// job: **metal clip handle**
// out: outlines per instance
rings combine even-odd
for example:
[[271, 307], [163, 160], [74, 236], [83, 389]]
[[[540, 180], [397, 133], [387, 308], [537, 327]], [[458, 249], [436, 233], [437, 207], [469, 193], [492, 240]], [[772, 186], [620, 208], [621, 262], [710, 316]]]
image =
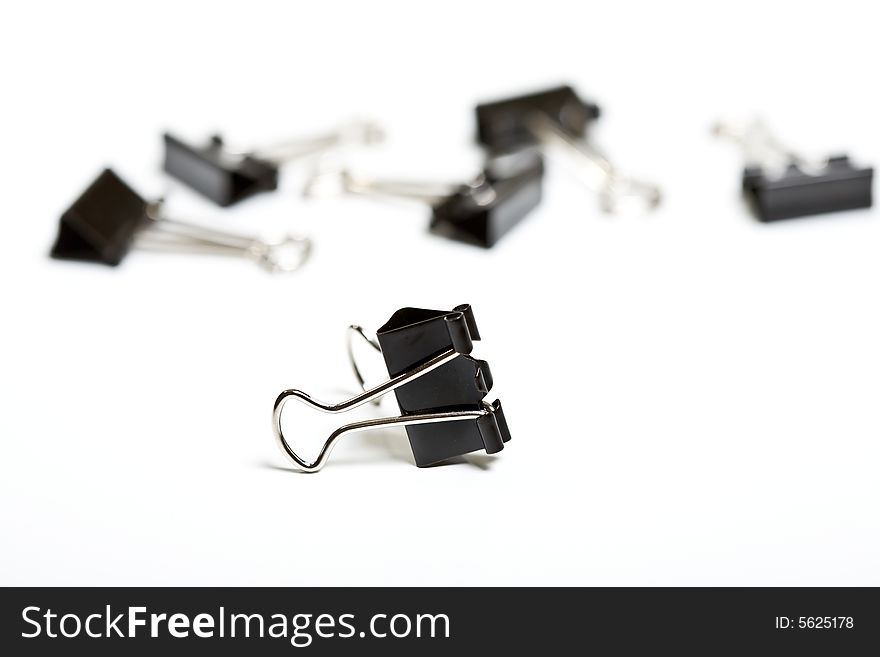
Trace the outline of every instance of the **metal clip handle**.
[[167, 218], [163, 215], [161, 201], [149, 204], [147, 211], [149, 223], [137, 233], [137, 243], [139, 247], [159, 251], [191, 252], [222, 255], [244, 256], [271, 272], [291, 272], [300, 268], [309, 257], [311, 250], [311, 240], [306, 237], [287, 235], [277, 241], [269, 241], [250, 236], [213, 229]]
[[385, 179], [379, 180], [355, 174], [349, 169], [344, 167], [336, 167], [326, 170], [316, 170], [308, 179], [303, 188], [303, 196], [308, 198], [322, 196], [337, 196], [351, 194], [410, 199], [430, 203], [434, 203], [455, 193], [462, 186], [453, 184]]
[[303, 189], [303, 195], [308, 198], [317, 196], [354, 194], [378, 197], [400, 198], [419, 201], [432, 205], [456, 194], [466, 194], [472, 196], [478, 205], [489, 205], [496, 199], [496, 192], [483, 171], [464, 183], [453, 183], [418, 181], [394, 179], [373, 179], [355, 174], [345, 167], [324, 171], [317, 171], [307, 181]]
[[647, 211], [655, 209], [661, 201], [661, 192], [657, 185], [638, 180], [624, 173], [592, 144], [565, 131], [554, 121], [542, 113], [538, 112], [530, 116], [528, 122], [529, 128], [539, 142], [548, 147], [563, 150], [581, 165], [582, 178], [588, 186], [598, 194], [601, 210], [611, 214], [621, 214], [631, 208], [641, 211]]
[[324, 466], [333, 448], [340, 438], [350, 433], [396, 426], [401, 427], [422, 424], [475, 420], [494, 412], [493, 407], [483, 402], [483, 409], [477, 410], [442, 412], [370, 419], [344, 425], [331, 433], [314, 461], [309, 462], [300, 457], [289, 444], [282, 430], [281, 421], [283, 410], [287, 402], [292, 398], [313, 408], [331, 414], [342, 413], [378, 399], [384, 395], [448, 363], [461, 355], [453, 348], [435, 357], [354, 397], [336, 404], [328, 404], [314, 399], [305, 392], [295, 389], [284, 390], [276, 399], [273, 409], [273, 428], [277, 444], [281, 450], [292, 463], [305, 472], [316, 472]]
[[370, 121], [353, 121], [342, 125], [330, 132], [314, 137], [304, 138], [300, 137], [244, 151], [226, 151], [241, 156], [247, 155], [254, 158], [271, 162], [278, 165], [297, 159], [313, 155], [334, 149], [348, 146], [373, 145], [384, 140], [384, 131], [377, 123]]
[[717, 121], [712, 129], [712, 133], [716, 136], [728, 139], [739, 145], [743, 152], [748, 166], [760, 166], [768, 175], [780, 175], [793, 165], [807, 172], [821, 169], [827, 162], [813, 160], [790, 148], [776, 137], [763, 120], [756, 118], [750, 121], [739, 123], [727, 121]]
[[[360, 325], [349, 325], [347, 332], [347, 350], [349, 361], [356, 379], [362, 391], [367, 392], [366, 383], [355, 355], [354, 344], [354, 337], [359, 336], [374, 349], [381, 354], [381, 346], [376, 338], [368, 336], [365, 330]], [[377, 398], [372, 401], [373, 404], [378, 406], [381, 400]]]

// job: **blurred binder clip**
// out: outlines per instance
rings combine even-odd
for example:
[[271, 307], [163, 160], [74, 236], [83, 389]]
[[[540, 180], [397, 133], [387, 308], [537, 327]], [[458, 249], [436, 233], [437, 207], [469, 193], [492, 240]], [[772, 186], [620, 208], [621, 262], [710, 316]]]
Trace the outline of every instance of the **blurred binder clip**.
[[379, 142], [384, 137], [381, 129], [373, 122], [354, 122], [342, 126], [333, 132], [315, 137], [291, 140], [266, 147], [249, 150], [228, 149], [221, 136], [215, 135], [203, 146], [193, 146], [168, 133], [164, 135], [165, 154], [164, 159], [164, 170], [170, 175], [222, 207], [229, 206], [258, 193], [277, 189], [280, 166], [286, 162], [350, 145], [366, 145]]
[[547, 151], [561, 151], [578, 166], [581, 180], [597, 193], [602, 211], [620, 214], [633, 208], [642, 211], [652, 210], [660, 204], [661, 194], [657, 186], [633, 178], [619, 170], [588, 138], [589, 129], [600, 115], [599, 107], [580, 98], [571, 87], [563, 86], [534, 93], [477, 105], [476, 112], [478, 141], [492, 152], [501, 153], [535, 146]]
[[739, 144], [745, 154], [747, 163], [742, 176], [743, 193], [759, 220], [766, 222], [846, 210], [872, 207], [873, 168], [867, 167], [855, 167], [846, 155], [831, 157], [821, 161], [808, 159], [778, 141], [762, 121], [755, 120], [743, 125], [721, 122], [714, 125], [713, 132], [718, 136], [727, 138]]
[[130, 187], [110, 168], [102, 172], [61, 217], [57, 237], [51, 252], [52, 258], [86, 261], [118, 266], [132, 245], [154, 250], [194, 252], [245, 256], [271, 271], [294, 271], [304, 263], [310, 254], [311, 244], [309, 238], [289, 236], [277, 241], [265, 241], [254, 237], [218, 230], [170, 219], [163, 214], [161, 201], [148, 202]]
[[[277, 397], [273, 410], [273, 426], [277, 443], [289, 460], [304, 472], [315, 472], [323, 467], [337, 441], [347, 434], [386, 427], [405, 427], [417, 466], [424, 467], [479, 450], [492, 454], [502, 450], [511, 437], [499, 400], [489, 404], [483, 400], [494, 385], [487, 362], [470, 357], [474, 340], [480, 339], [471, 307], [463, 304], [449, 312], [411, 308], [399, 309], [378, 332], [376, 341], [369, 338], [359, 326], [350, 327], [349, 355], [356, 375], [363, 388], [364, 382], [351, 350], [351, 337], [361, 336], [383, 355], [390, 378], [352, 398], [336, 404], [325, 404], [296, 389], [285, 390]], [[360, 421], [344, 425], [332, 433], [313, 462], [307, 462], [294, 451], [283, 433], [281, 419], [285, 404], [292, 398], [313, 408], [329, 413], [341, 413], [377, 400], [391, 391], [395, 393], [402, 415]]]
[[352, 194], [417, 200], [429, 204], [432, 209], [430, 231], [435, 234], [462, 242], [487, 248], [492, 247], [532, 211], [542, 200], [543, 159], [536, 153], [517, 153], [489, 160], [482, 171], [465, 184], [428, 183], [415, 181], [374, 179], [354, 174], [347, 169], [340, 169], [327, 173], [318, 173], [308, 182], [303, 194], [307, 196], [318, 195], [329, 190], [335, 193]]

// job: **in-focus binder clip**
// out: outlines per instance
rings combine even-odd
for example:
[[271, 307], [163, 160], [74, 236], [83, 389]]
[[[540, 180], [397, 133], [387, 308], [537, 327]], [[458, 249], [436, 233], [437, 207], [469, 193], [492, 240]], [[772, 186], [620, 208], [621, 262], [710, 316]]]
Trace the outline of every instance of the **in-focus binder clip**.
[[190, 251], [215, 254], [243, 255], [271, 271], [294, 271], [302, 265], [310, 254], [311, 242], [306, 237], [287, 236], [278, 241], [266, 241], [252, 237], [208, 228], [170, 219], [162, 213], [162, 201], [148, 202], [130, 187], [112, 169], [105, 169], [62, 215], [56, 240], [51, 252], [53, 258], [87, 261], [117, 266], [126, 255], [133, 243], [142, 248], [167, 251]]
[[435, 234], [459, 241], [488, 248], [495, 244], [534, 209], [541, 202], [544, 167], [542, 158], [537, 152], [511, 154], [489, 160], [481, 172], [465, 184], [442, 184], [397, 180], [377, 180], [354, 174], [347, 169], [337, 170], [331, 173], [317, 173], [307, 184], [304, 192], [307, 197], [319, 194], [332, 186], [332, 192], [418, 200], [429, 204], [432, 209], [430, 231]]
[[743, 193], [759, 219], [764, 222], [846, 210], [872, 207], [873, 168], [855, 167], [846, 155], [831, 157], [823, 161], [811, 160], [795, 152], [778, 141], [762, 121], [755, 120], [747, 124], [717, 123], [713, 130], [716, 135], [728, 138], [739, 144], [745, 153], [747, 162], [742, 179]]
[[289, 161], [348, 145], [377, 143], [383, 138], [381, 129], [372, 122], [354, 122], [343, 126], [331, 133], [312, 138], [291, 140], [273, 146], [243, 151], [229, 149], [220, 136], [215, 135], [203, 146], [192, 146], [169, 134], [164, 135], [165, 152], [164, 171], [222, 207], [229, 206], [258, 193], [277, 189], [280, 166]]
[[535, 146], [550, 151], [562, 151], [577, 165], [583, 181], [598, 194], [601, 209], [606, 212], [617, 213], [630, 209], [651, 210], [659, 205], [661, 194], [657, 186], [633, 178], [619, 170], [588, 138], [589, 128], [600, 115], [599, 107], [580, 98], [571, 87], [565, 86], [478, 105], [476, 111], [478, 140], [492, 152], [502, 152]]
[[[378, 332], [376, 340], [368, 338], [359, 326], [349, 328], [349, 353], [356, 376], [363, 387], [364, 381], [353, 357], [351, 338], [361, 336], [382, 353], [390, 378], [352, 398], [336, 404], [325, 404], [296, 389], [285, 390], [277, 397], [273, 411], [273, 426], [277, 443], [288, 459], [303, 471], [314, 472], [323, 467], [337, 441], [349, 433], [396, 426], [405, 426], [416, 464], [421, 468], [478, 450], [493, 454], [502, 450], [510, 435], [500, 401], [489, 404], [483, 400], [494, 385], [487, 362], [470, 357], [474, 340], [480, 339], [470, 305], [460, 305], [450, 312], [411, 308], [399, 309]], [[285, 437], [281, 425], [283, 407], [291, 398], [327, 413], [341, 413], [377, 400], [391, 391], [395, 392], [402, 415], [361, 421], [342, 426], [332, 433], [313, 462], [307, 462], [294, 451]]]

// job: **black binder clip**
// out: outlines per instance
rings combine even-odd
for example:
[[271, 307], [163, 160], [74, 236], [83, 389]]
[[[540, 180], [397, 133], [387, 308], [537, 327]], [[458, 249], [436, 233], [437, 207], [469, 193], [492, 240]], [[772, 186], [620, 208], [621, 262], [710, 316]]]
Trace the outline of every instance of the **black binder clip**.
[[835, 156], [819, 162], [810, 160], [788, 148], [777, 140], [762, 121], [756, 120], [741, 126], [725, 123], [718, 123], [713, 130], [716, 135], [728, 138], [738, 143], [745, 152], [747, 164], [743, 172], [742, 184], [744, 196], [759, 220], [766, 222], [846, 210], [872, 207], [873, 168], [854, 167], [847, 156]]
[[[413, 181], [368, 179], [344, 169], [329, 173], [318, 173], [308, 182], [304, 191], [305, 196], [317, 195], [331, 187], [334, 192], [411, 199], [430, 204], [432, 211], [429, 230], [434, 234], [489, 249], [533, 210], [541, 202], [544, 167], [542, 158], [537, 152], [511, 154], [489, 160], [480, 173], [464, 184], [439, 184]], [[328, 178], [334, 183], [328, 186]]]
[[[359, 326], [349, 328], [349, 354], [356, 375], [363, 388], [364, 381], [353, 357], [351, 338], [359, 335], [382, 353], [390, 378], [352, 398], [336, 404], [325, 404], [296, 389], [285, 390], [277, 397], [273, 411], [273, 425], [277, 443], [288, 459], [304, 472], [315, 472], [324, 466], [336, 442], [345, 435], [356, 432], [395, 426], [405, 427], [417, 466], [424, 467], [479, 450], [492, 454], [501, 451], [511, 438], [500, 401], [490, 404], [484, 401], [493, 384], [488, 363], [470, 357], [474, 340], [480, 339], [470, 305], [460, 305], [450, 312], [410, 308], [399, 309], [378, 332], [376, 340], [367, 337]], [[332, 433], [313, 462], [306, 462], [291, 448], [281, 428], [282, 411], [287, 401], [293, 398], [309, 406], [328, 413], [341, 413], [377, 400], [394, 390], [402, 415], [361, 421], [342, 426]]]
[[538, 113], [548, 118], [562, 130], [573, 137], [583, 140], [587, 135], [588, 129], [600, 115], [599, 106], [580, 98], [570, 86], [563, 86], [480, 105], [476, 108], [478, 137], [479, 142], [495, 152], [507, 152], [520, 149], [529, 145], [541, 145], [541, 139], [531, 126], [532, 115]]
[[149, 202], [143, 198], [110, 169], [105, 169], [62, 215], [56, 240], [50, 254], [53, 258], [101, 263], [114, 266], [119, 264], [134, 244], [147, 249], [167, 251], [189, 251], [214, 254], [243, 255], [271, 271], [294, 271], [302, 265], [310, 254], [311, 244], [309, 238], [289, 236], [277, 241], [266, 241], [252, 237], [213, 229], [171, 219], [164, 215], [161, 201]]
[[167, 173], [222, 207], [229, 206], [258, 193], [277, 189], [280, 165], [290, 161], [348, 145], [377, 143], [383, 138], [381, 129], [371, 122], [357, 122], [342, 126], [334, 132], [313, 138], [292, 140], [269, 147], [247, 150], [236, 150], [228, 148], [221, 137], [215, 135], [204, 146], [192, 146], [169, 134], [164, 135], [165, 152], [164, 169]]
[[621, 172], [588, 138], [589, 129], [600, 115], [598, 106], [580, 98], [571, 87], [565, 86], [478, 105], [476, 111], [478, 141], [495, 153], [537, 146], [548, 152], [562, 151], [577, 165], [581, 180], [598, 194], [601, 210], [611, 213], [618, 213], [634, 207], [640, 210], [651, 210], [659, 205], [661, 195], [658, 186], [637, 180]]

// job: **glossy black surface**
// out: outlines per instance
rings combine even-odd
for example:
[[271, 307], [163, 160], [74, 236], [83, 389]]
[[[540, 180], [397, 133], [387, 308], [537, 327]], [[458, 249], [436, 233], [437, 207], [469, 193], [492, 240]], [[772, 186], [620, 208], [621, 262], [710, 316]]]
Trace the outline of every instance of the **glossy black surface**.
[[275, 164], [248, 156], [232, 156], [224, 151], [222, 139], [216, 135], [203, 147], [194, 147], [169, 134], [164, 134], [165, 150], [164, 169], [167, 173], [224, 208], [260, 192], [276, 190], [278, 183], [278, 169]]
[[563, 130], [576, 137], [584, 137], [590, 124], [599, 117], [600, 111], [598, 106], [580, 98], [570, 86], [562, 86], [537, 92], [481, 104], [476, 107], [477, 137], [479, 142], [495, 151], [507, 151], [534, 144], [536, 140], [528, 124], [529, 117], [538, 112], [556, 122]]
[[743, 175], [744, 194], [760, 220], [765, 222], [846, 210], [872, 207], [873, 168], [855, 168], [846, 156], [830, 158], [825, 167], [817, 172], [805, 172], [795, 166], [791, 166], [780, 176], [768, 176], [761, 168], [747, 168]]
[[[482, 409], [482, 399], [491, 389], [493, 383], [487, 362], [469, 357], [473, 341], [480, 338], [470, 305], [461, 305], [449, 312], [411, 308], [400, 309], [376, 332], [390, 376], [396, 376], [450, 349], [454, 349], [463, 355], [397, 389], [395, 393], [403, 415], [410, 415], [428, 412]], [[423, 467], [478, 450], [496, 453], [511, 438], [499, 401], [494, 403], [495, 413], [474, 420], [407, 426], [407, 433], [417, 466]]]
[[488, 248], [492, 246], [526, 217], [542, 201], [543, 160], [536, 153], [530, 155], [527, 164], [512, 172], [507, 164], [500, 173], [490, 162], [484, 172], [486, 184], [491, 190], [463, 186], [460, 191], [436, 204], [433, 208], [430, 228], [432, 232], [456, 240]]
[[118, 265], [129, 250], [134, 235], [138, 228], [147, 221], [147, 202], [134, 191], [112, 169], [105, 169], [62, 215], [56, 240], [50, 254], [52, 258], [78, 260]]

